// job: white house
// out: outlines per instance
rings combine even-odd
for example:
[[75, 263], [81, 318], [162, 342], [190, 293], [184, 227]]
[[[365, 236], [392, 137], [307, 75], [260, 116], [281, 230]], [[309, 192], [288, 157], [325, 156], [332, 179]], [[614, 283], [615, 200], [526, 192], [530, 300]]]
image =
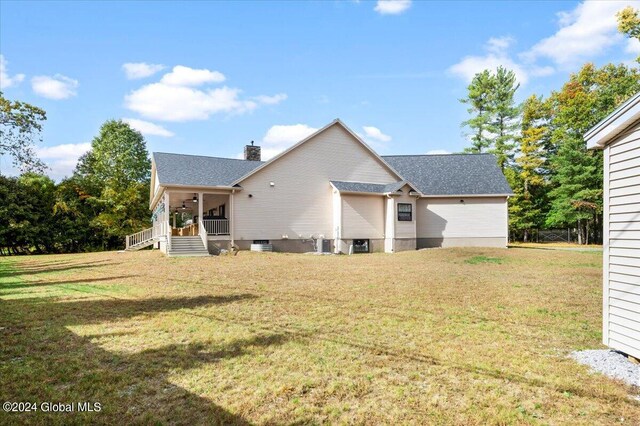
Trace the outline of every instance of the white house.
[[[336, 120], [267, 162], [260, 161], [260, 146], [245, 146], [245, 160], [164, 153], [153, 153], [150, 208], [153, 213], [153, 228], [128, 237], [127, 248], [138, 248], [156, 243], [168, 255], [214, 253], [223, 248], [249, 249], [251, 243], [271, 244], [274, 251], [305, 252], [320, 249], [337, 253], [362, 252], [393, 252], [428, 247], [473, 246], [506, 247], [508, 240], [507, 199], [512, 193], [492, 154], [477, 154], [379, 156], [340, 120]], [[187, 211], [195, 217], [192, 225], [177, 230], [175, 216]]]
[[584, 137], [589, 148], [604, 149], [604, 219], [603, 242], [604, 247], [603, 278], [603, 344], [640, 359], [640, 92], [625, 103], [586, 133]]

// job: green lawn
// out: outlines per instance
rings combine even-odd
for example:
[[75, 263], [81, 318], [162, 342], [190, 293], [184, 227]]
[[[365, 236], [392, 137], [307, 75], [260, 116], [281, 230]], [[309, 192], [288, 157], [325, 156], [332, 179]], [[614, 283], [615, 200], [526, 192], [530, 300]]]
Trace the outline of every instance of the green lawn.
[[0, 413], [0, 424], [100, 423], [119, 424], [279, 424], [336, 423], [377, 424], [639, 424], [640, 404], [628, 395], [639, 390], [591, 373], [567, 357], [572, 350], [601, 347], [601, 253], [518, 249], [440, 249], [385, 255], [323, 256], [242, 252], [237, 256], [202, 258], [166, 258], [156, 251], [0, 258], [0, 400], [44, 403], [99, 402], [103, 410], [92, 413]]

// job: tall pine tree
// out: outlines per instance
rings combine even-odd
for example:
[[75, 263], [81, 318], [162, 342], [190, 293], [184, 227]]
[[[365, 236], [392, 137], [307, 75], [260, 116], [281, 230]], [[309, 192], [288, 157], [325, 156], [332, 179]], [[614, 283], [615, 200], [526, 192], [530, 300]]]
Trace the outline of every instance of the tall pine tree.
[[514, 96], [519, 87], [514, 72], [499, 66], [494, 77], [494, 86], [493, 91], [490, 96], [490, 107], [492, 122], [491, 121], [490, 131], [493, 136], [492, 144], [494, 148], [490, 151], [496, 155], [500, 167], [504, 171], [507, 164], [513, 160], [520, 108], [515, 103]]
[[470, 129], [469, 135], [472, 146], [466, 149], [465, 152], [474, 153], [492, 152], [496, 155], [500, 167], [504, 171], [508, 163], [512, 162], [518, 125], [519, 108], [516, 104], [514, 97], [519, 85], [513, 72], [501, 66], [494, 73], [488, 70], [476, 74], [468, 88], [468, 96], [460, 102], [469, 105], [468, 111], [473, 117], [461, 124]]
[[468, 105], [468, 112], [474, 116], [461, 124], [464, 127], [468, 127], [470, 131], [469, 135], [472, 145], [470, 148], [465, 149], [466, 152], [475, 153], [479, 153], [486, 152], [491, 145], [491, 139], [487, 136], [490, 130], [492, 114], [493, 110], [491, 97], [495, 86], [495, 78], [488, 69], [483, 72], [476, 74], [468, 87], [468, 97], [459, 101]]

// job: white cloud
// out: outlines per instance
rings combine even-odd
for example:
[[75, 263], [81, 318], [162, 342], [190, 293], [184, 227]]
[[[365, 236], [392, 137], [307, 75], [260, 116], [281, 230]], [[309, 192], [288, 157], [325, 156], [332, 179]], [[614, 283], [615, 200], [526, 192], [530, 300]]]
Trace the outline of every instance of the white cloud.
[[262, 104], [269, 105], [274, 105], [279, 103], [287, 99], [288, 97], [286, 94], [282, 93], [271, 96], [262, 95], [254, 97], [255, 100]]
[[515, 38], [508, 36], [501, 37], [491, 37], [487, 42], [485, 48], [489, 51], [498, 54], [500, 54], [504, 52], [514, 44], [515, 44]]
[[475, 74], [485, 69], [494, 69], [501, 65], [514, 71], [518, 82], [524, 85], [533, 77], [542, 77], [551, 75], [559, 69], [566, 70], [573, 70], [582, 63], [603, 54], [607, 49], [624, 41], [626, 45], [625, 52], [637, 55], [636, 51], [640, 51], [640, 42], [625, 39], [617, 30], [616, 13], [628, 5], [640, 6], [639, 1], [585, 1], [570, 11], [558, 13], [558, 22], [559, 28], [556, 33], [535, 43], [532, 47], [519, 53], [515, 59], [508, 53], [516, 40], [510, 37], [490, 38], [485, 45], [486, 54], [465, 56], [460, 62], [448, 68], [450, 72], [470, 82]]
[[53, 76], [36, 76], [31, 79], [32, 88], [35, 93], [41, 96], [49, 99], [58, 100], [66, 99], [77, 95], [76, 90], [79, 84], [78, 81], [62, 75], [57, 74]]
[[161, 83], [153, 83], [133, 91], [125, 97], [125, 106], [131, 110], [139, 113], [146, 118], [168, 121], [181, 122], [195, 120], [207, 120], [210, 115], [218, 113], [234, 113], [238, 114], [253, 110], [258, 106], [256, 102], [239, 99], [240, 89], [224, 87], [215, 89], [201, 90], [185, 87], [168, 85]]
[[305, 124], [295, 124], [291, 125], [275, 125], [268, 129], [262, 140], [261, 152], [262, 160], [267, 160], [277, 155], [296, 143], [304, 139], [318, 130], [317, 128], [314, 128]]
[[363, 130], [365, 131], [365, 138], [374, 140], [380, 142], [387, 142], [391, 141], [391, 137], [385, 134], [378, 128], [371, 126], [363, 126]]
[[450, 152], [446, 150], [442, 149], [434, 149], [436, 150], [431, 150], [427, 152], [426, 151], [426, 155], [437, 155], [450, 154]]
[[24, 80], [25, 76], [24, 74], [16, 74], [12, 77], [9, 76], [8, 71], [8, 62], [1, 53], [0, 55], [0, 89], [8, 88], [14, 86], [18, 84]]
[[617, 30], [616, 12], [629, 5], [638, 5], [638, 2], [624, 1], [585, 1], [569, 12], [559, 12], [558, 17], [559, 29], [555, 34], [540, 41], [527, 51], [521, 54], [522, 59], [531, 63], [541, 58], [547, 58], [563, 69], [572, 68], [587, 60], [603, 53], [610, 47], [620, 42], [624, 38]]
[[224, 86], [217, 88], [196, 88], [190, 86], [198, 86], [207, 83], [216, 83], [224, 80], [224, 76], [217, 71], [197, 70], [182, 66], [175, 66], [172, 71], [164, 75], [159, 82], [145, 85], [131, 92], [125, 96], [125, 107], [140, 114], [145, 118], [157, 120], [179, 122], [195, 120], [207, 120], [211, 115], [220, 113], [233, 114], [240, 114], [254, 110], [263, 104], [274, 105], [286, 99], [287, 95], [282, 93], [271, 96], [262, 95], [251, 98], [241, 99], [241, 89]]
[[165, 67], [159, 64], [148, 64], [143, 62], [141, 63], [126, 63], [122, 65], [122, 67], [125, 73], [127, 78], [131, 80], [135, 79], [139, 79], [148, 77], [164, 69]]
[[185, 66], [179, 65], [174, 67], [172, 71], [164, 75], [161, 80], [161, 83], [174, 86], [198, 86], [207, 83], [221, 83], [227, 78], [221, 73], [217, 71], [212, 71], [205, 69], [195, 69]]
[[378, 0], [374, 9], [377, 13], [384, 15], [395, 15], [400, 14], [404, 12], [410, 8], [411, 4], [411, 0]]
[[[519, 83], [526, 84], [529, 78], [529, 72], [524, 68], [511, 59], [508, 53], [508, 49], [515, 41], [509, 37], [503, 37], [501, 38], [492, 38], [486, 43], [485, 47], [487, 54], [479, 56], [467, 56], [458, 63], [450, 67], [449, 71], [465, 80], [466, 82], [470, 82], [476, 74], [486, 69], [495, 70], [498, 66], [502, 66], [514, 72]], [[546, 72], [551, 72], [547, 68]]]
[[64, 144], [48, 147], [40, 147], [36, 149], [37, 156], [44, 161], [49, 167], [48, 175], [57, 180], [61, 179], [67, 176], [71, 175], [77, 163], [79, 157], [91, 149], [91, 143], [80, 143], [78, 144]]
[[122, 121], [129, 124], [132, 128], [138, 131], [144, 135], [152, 135], [164, 137], [170, 137], [174, 136], [174, 133], [161, 126], [147, 121], [131, 118], [123, 118]]

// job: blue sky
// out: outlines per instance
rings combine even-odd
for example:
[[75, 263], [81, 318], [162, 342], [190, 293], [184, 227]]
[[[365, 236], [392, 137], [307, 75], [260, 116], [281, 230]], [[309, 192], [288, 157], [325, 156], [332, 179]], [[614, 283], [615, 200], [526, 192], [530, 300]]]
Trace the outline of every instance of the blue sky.
[[[532, 93], [547, 94], [558, 87], [584, 63], [631, 62], [640, 52], [640, 43], [627, 40], [615, 31], [615, 12], [629, 4], [640, 8], [639, 1], [603, 2], [426, 2], [397, 1], [251, 2], [0, 2], [0, 52], [2, 59], [0, 82], [6, 98], [29, 102], [46, 109], [48, 116], [38, 151], [56, 179], [69, 174], [105, 119], [125, 118], [145, 134], [149, 150], [236, 157], [251, 139], [262, 145], [268, 158], [338, 116], [381, 154], [410, 154], [459, 151], [467, 145], [460, 124], [468, 115], [458, 100], [466, 94], [466, 85], [475, 72], [501, 64], [515, 70], [521, 82], [520, 100]], [[2, 173], [10, 172], [10, 158], [0, 159]]]

